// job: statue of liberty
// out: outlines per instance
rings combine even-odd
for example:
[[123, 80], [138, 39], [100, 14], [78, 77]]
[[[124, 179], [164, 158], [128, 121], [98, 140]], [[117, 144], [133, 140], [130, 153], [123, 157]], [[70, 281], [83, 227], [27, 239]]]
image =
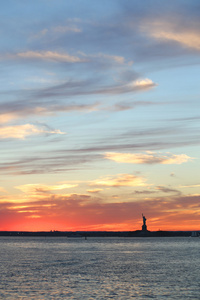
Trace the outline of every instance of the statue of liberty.
[[146, 220], [147, 220], [143, 214], [142, 213], [143, 220], [142, 231], [147, 231], [147, 229]]

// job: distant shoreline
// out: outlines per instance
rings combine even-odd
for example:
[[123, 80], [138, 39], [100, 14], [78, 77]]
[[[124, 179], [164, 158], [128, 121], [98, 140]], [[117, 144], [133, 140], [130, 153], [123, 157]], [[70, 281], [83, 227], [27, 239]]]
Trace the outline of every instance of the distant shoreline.
[[[5, 236], [14, 237], [18, 236], [23, 237], [68, 237], [78, 237], [76, 238], [87, 237], [180, 237], [187, 237], [191, 236], [193, 231], [160, 231], [162, 230], [156, 231], [147, 231], [138, 230], [134, 231], [48, 231], [50, 232], [44, 231], [33, 232], [27, 231], [0, 231], [0, 236]], [[196, 232], [199, 233], [198, 229]]]

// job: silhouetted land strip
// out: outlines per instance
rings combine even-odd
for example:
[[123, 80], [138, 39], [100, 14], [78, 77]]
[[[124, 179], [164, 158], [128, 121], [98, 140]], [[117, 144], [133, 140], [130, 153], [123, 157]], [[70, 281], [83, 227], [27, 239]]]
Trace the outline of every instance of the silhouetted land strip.
[[69, 231], [48, 231], [50, 232], [43, 231], [38, 232], [20, 231], [0, 231], [0, 236], [7, 236], [14, 237], [18, 236], [31, 237], [66, 237], [70, 238], [75, 237], [75, 238], [90, 237], [185, 237], [190, 236], [192, 235], [192, 231], [160, 231], [162, 230], [156, 231], [147, 231], [138, 230], [134, 231], [75, 231], [77, 232]]

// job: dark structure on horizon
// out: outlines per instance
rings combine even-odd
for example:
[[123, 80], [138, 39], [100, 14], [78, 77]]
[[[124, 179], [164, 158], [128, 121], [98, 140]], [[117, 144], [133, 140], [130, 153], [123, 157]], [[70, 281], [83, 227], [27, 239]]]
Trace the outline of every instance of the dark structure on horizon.
[[146, 219], [144, 215], [142, 213], [143, 220], [142, 231], [145, 232], [147, 231]]

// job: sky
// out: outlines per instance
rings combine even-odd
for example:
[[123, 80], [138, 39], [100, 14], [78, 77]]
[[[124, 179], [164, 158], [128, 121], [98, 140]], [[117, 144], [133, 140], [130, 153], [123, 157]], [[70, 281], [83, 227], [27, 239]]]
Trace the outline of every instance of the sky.
[[166, 1], [150, 0], [67, 0], [2, 0], [0, 14], [0, 33], [1, 37], [0, 50], [0, 141], [1, 149], [0, 172], [0, 230], [25, 231], [75, 231], [88, 230], [127, 231], [142, 229], [142, 213], [146, 217], [148, 230], [200, 230], [200, 93], [200, 0], [170, 0]]

